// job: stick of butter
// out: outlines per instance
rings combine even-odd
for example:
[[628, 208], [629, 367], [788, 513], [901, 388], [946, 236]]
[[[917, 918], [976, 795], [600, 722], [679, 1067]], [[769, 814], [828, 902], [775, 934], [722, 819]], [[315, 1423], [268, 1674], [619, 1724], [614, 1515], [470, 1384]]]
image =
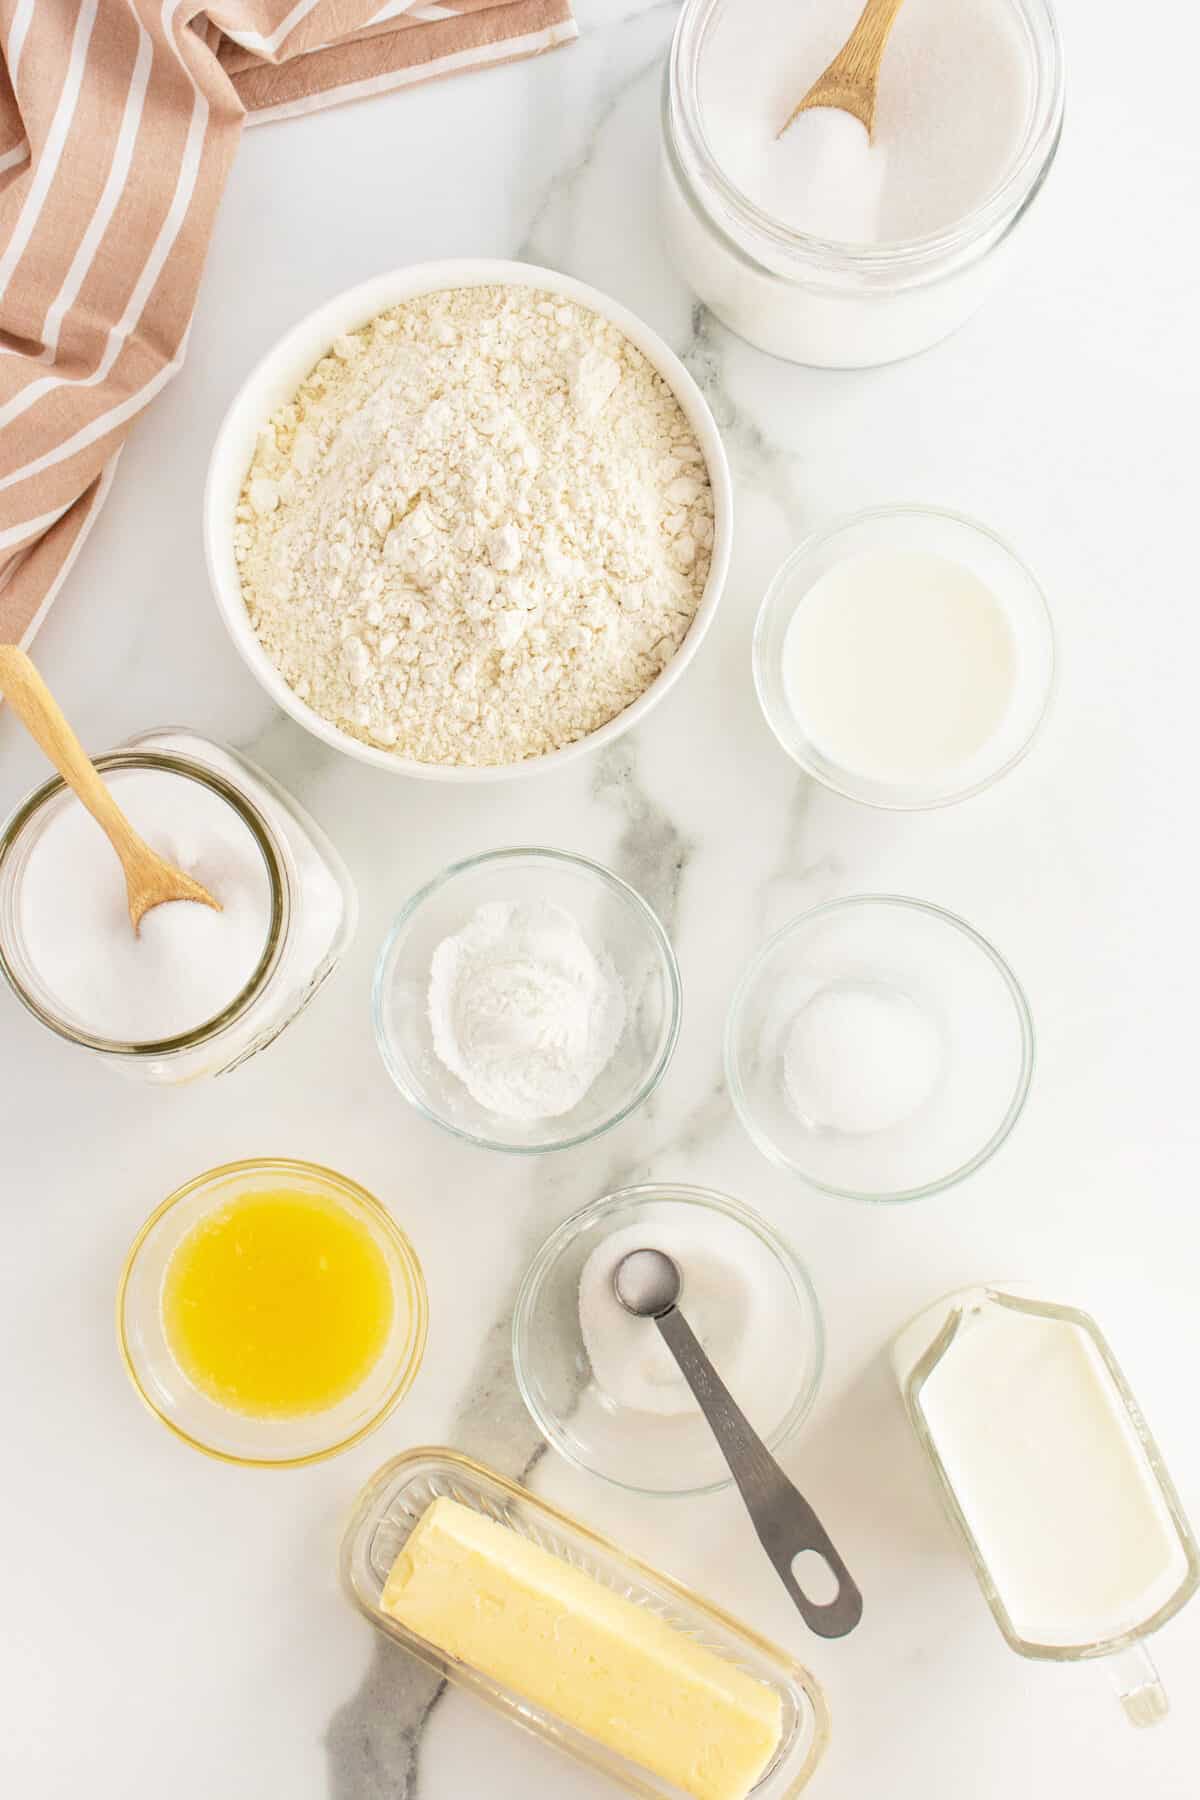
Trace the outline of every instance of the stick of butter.
[[648, 1611], [506, 1527], [445, 1496], [429, 1505], [389, 1572], [381, 1609], [422, 1638], [699, 1800], [744, 1800], [766, 1770], [780, 1742], [783, 1712], [778, 1694]]

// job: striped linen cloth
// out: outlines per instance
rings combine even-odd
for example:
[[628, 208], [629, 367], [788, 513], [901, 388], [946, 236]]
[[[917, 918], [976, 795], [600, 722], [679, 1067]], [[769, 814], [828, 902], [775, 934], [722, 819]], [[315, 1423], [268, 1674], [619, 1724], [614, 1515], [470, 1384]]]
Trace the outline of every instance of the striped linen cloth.
[[0, 0], [0, 642], [28, 643], [71, 568], [109, 487], [126, 433], [181, 364], [212, 223], [243, 124], [277, 119], [450, 74], [536, 54], [577, 35], [568, 0], [308, 0], [217, 0], [202, 12], [193, 0]]

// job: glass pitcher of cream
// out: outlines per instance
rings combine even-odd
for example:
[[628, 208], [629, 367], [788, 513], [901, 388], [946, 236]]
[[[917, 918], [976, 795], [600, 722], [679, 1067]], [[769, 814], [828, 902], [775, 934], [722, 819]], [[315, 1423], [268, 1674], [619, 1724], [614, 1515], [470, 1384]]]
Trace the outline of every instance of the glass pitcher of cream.
[[1027, 1657], [1063, 1661], [1104, 1658], [1130, 1722], [1145, 1727], [1165, 1717], [1168, 1701], [1143, 1640], [1175, 1614], [1200, 1586], [1200, 1553], [1162, 1459], [1104, 1336], [1086, 1313], [1036, 1298], [1024, 1290], [975, 1287], [944, 1298], [912, 1321], [892, 1344], [893, 1365], [911, 1423], [931, 1462], [947, 1508], [965, 1541], [985, 1596], [1010, 1647]]

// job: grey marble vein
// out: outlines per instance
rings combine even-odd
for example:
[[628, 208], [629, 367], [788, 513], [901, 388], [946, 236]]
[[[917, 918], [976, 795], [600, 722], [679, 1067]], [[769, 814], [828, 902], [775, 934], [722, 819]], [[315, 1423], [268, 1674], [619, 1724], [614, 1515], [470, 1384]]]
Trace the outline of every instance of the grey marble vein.
[[[325, 1735], [332, 1800], [412, 1800], [417, 1791], [421, 1738], [429, 1719], [445, 1693], [446, 1683], [396, 1644], [377, 1635], [369, 1668], [359, 1688], [335, 1713]], [[546, 1448], [526, 1411], [513, 1378], [508, 1338], [510, 1309], [492, 1327], [483, 1344], [465, 1402], [457, 1414], [451, 1436], [455, 1445], [520, 1481], [527, 1482]]]
[[617, 810], [624, 821], [612, 859], [618, 872], [652, 905], [670, 936], [676, 931], [682, 885], [694, 845], [661, 804], [652, 799], [639, 779], [637, 737], [632, 733], [606, 748], [598, 759], [593, 785], [594, 798]]
[[525, 233], [513, 253], [517, 259], [566, 268], [569, 246], [560, 240], [579, 222], [573, 202], [576, 186], [592, 166], [607, 126], [613, 122], [621, 107], [638, 83], [659, 74], [677, 11], [676, 0], [657, 0], [651, 5], [630, 10], [606, 21], [603, 30], [594, 33], [584, 53], [595, 45], [607, 60], [614, 40], [651, 22], [652, 46], [631, 68], [627, 66], [616, 80], [604, 84], [601, 100], [572, 158], [555, 170], [534, 199]]
[[[446, 1683], [398, 1646], [377, 1635], [369, 1668], [360, 1686], [335, 1713], [325, 1735], [332, 1800], [413, 1800], [417, 1792], [421, 1738], [430, 1717], [444, 1695]], [[465, 1397], [454, 1418], [449, 1440], [457, 1447], [522, 1482], [528, 1480], [546, 1448], [521, 1399], [512, 1370], [508, 1333], [515, 1282], [503, 1311], [484, 1339]], [[556, 1191], [557, 1181], [538, 1184]], [[528, 1234], [540, 1238], [540, 1229]]]
[[[451, 1443], [521, 1482], [529, 1482], [547, 1448], [533, 1424], [516, 1385], [510, 1353], [510, 1321], [517, 1285], [525, 1264], [553, 1225], [586, 1201], [645, 1175], [645, 1154], [630, 1155], [623, 1133], [619, 1143], [607, 1151], [599, 1145], [587, 1165], [588, 1182], [582, 1186], [578, 1165], [552, 1158], [533, 1168], [531, 1203], [522, 1221], [518, 1257], [502, 1310], [484, 1338], [469, 1383], [449, 1429]], [[395, 1645], [379, 1637], [364, 1681], [334, 1714], [325, 1736], [333, 1800], [416, 1800], [423, 1733], [445, 1690], [445, 1684]], [[613, 859], [618, 871], [651, 900], [669, 931], [674, 928], [692, 844], [666, 810], [649, 795], [639, 780], [636, 741], [628, 738], [610, 747], [600, 758], [593, 782], [593, 799], [617, 810], [623, 823]], [[706, 1130], [714, 1095], [694, 1109], [684, 1135]], [[652, 1114], [630, 1125], [633, 1136], [653, 1134]]]
[[332, 1800], [409, 1800], [416, 1791], [420, 1739], [428, 1718], [444, 1692], [445, 1682], [397, 1645], [377, 1634], [370, 1666], [357, 1692], [335, 1712], [325, 1736]]
[[[378, 1636], [366, 1677], [334, 1715], [325, 1735], [332, 1800], [413, 1800], [418, 1792], [420, 1749], [423, 1732], [445, 1691], [445, 1683], [395, 1645]], [[529, 1257], [558, 1219], [588, 1198], [569, 1169], [551, 1163], [535, 1171], [533, 1203], [523, 1222], [516, 1272], [506, 1294], [503, 1309], [483, 1340], [469, 1384], [449, 1430], [449, 1442], [522, 1483], [528, 1483], [547, 1448], [526, 1410], [515, 1381], [510, 1354], [510, 1320], [519, 1277]]]
[[[520, 1272], [549, 1229], [575, 1207], [605, 1191], [647, 1178], [663, 1156], [695, 1152], [729, 1123], [723, 1085], [719, 1080], [664, 1132], [651, 1103], [605, 1146], [597, 1145], [585, 1165], [553, 1160], [532, 1170], [529, 1203], [522, 1219], [513, 1279], [499, 1314], [482, 1342], [474, 1369], [449, 1430], [449, 1441], [519, 1480], [530, 1481], [546, 1449], [521, 1400], [513, 1375], [509, 1346], [511, 1309]], [[397, 1647], [380, 1637], [363, 1682], [335, 1713], [325, 1736], [332, 1800], [417, 1800], [423, 1733], [446, 1691], [442, 1682]], [[682, 895], [696, 844], [640, 780], [638, 738], [632, 735], [611, 746], [598, 758], [590, 789], [593, 804], [617, 815], [620, 829], [610, 859], [615, 869], [649, 900], [672, 936], [678, 929]], [[558, 169], [534, 204], [527, 233], [516, 254], [553, 261], [554, 217], [602, 147], [606, 126], [640, 81], [650, 106], [673, 7], [652, 5], [605, 24], [605, 39], [650, 19], [656, 40], [646, 56], [641, 39], [624, 47], [616, 79], [606, 81], [573, 161]], [[741, 416], [722, 385], [722, 330], [697, 306], [684, 356], [731, 442], [735, 464], [752, 471], [790, 513], [797, 501], [788, 466], [750, 421]], [[779, 862], [794, 880], [804, 802], [799, 796]], [[629, 67], [631, 47], [638, 63]]]
[[785, 814], [772, 867], [765, 871], [755, 890], [756, 946], [793, 918], [842, 889], [845, 859], [827, 850], [813, 855], [809, 838], [809, 821], [815, 789], [814, 780], [798, 772]]
[[753, 488], [756, 494], [773, 502], [790, 525], [798, 529], [805, 520], [803, 484], [798, 478], [801, 459], [785, 451], [736, 403], [725, 380], [724, 351], [732, 336], [699, 300], [692, 306], [690, 338], [678, 353], [707, 400], [728, 453], [735, 482]]

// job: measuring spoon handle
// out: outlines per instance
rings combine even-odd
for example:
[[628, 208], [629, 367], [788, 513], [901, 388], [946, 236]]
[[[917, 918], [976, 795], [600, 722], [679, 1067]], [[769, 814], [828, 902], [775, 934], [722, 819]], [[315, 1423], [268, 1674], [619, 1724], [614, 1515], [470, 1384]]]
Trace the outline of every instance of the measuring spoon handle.
[[[821, 1637], [844, 1637], [858, 1624], [862, 1613], [862, 1595], [816, 1514], [777, 1463], [731, 1396], [681, 1312], [674, 1306], [655, 1320], [713, 1431], [744, 1500], [757, 1533], [771, 1561], [807, 1625]], [[819, 1553], [838, 1583], [836, 1597], [826, 1603], [813, 1602], [800, 1586], [793, 1568], [796, 1557], [808, 1549]]]

